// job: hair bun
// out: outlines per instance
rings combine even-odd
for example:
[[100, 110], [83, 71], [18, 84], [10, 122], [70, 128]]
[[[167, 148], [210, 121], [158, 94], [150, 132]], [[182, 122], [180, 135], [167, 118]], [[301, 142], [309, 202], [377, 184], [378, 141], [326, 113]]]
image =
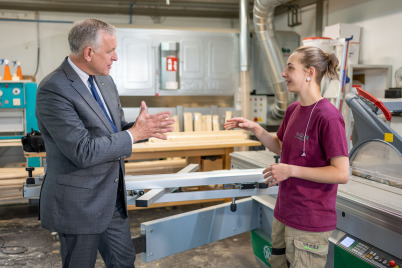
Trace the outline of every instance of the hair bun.
[[325, 53], [325, 55], [327, 59], [327, 76], [330, 78], [335, 78], [339, 79], [339, 74], [338, 76], [337, 68], [339, 64], [339, 61], [334, 53]]

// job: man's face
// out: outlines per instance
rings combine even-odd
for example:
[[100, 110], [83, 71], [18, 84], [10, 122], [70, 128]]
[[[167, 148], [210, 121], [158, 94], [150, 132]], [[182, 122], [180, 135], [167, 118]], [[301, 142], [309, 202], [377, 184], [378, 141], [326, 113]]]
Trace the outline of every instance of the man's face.
[[93, 75], [109, 75], [110, 70], [113, 63], [113, 61], [117, 61], [117, 55], [115, 50], [117, 45], [116, 36], [102, 31], [99, 33], [100, 37], [100, 46], [94, 50], [91, 59], [91, 68], [93, 72]]

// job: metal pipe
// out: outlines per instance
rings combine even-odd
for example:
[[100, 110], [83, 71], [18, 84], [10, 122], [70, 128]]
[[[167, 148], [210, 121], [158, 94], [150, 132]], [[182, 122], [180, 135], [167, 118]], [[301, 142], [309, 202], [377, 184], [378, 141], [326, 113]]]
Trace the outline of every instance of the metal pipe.
[[[275, 34], [273, 20], [275, 7], [289, 2], [291, 0], [256, 0], [254, 5], [253, 14], [254, 14], [253, 19], [255, 32], [263, 50], [263, 54], [267, 57], [269, 74], [273, 81], [275, 93], [275, 103], [269, 109], [268, 116], [275, 119], [283, 118], [285, 114], [289, 101], [289, 95], [287, 89], [286, 83], [281, 74], [285, 67], [282, 53]], [[292, 98], [293, 100], [293, 94], [291, 94]]]
[[240, 10], [239, 14], [240, 30], [240, 45], [239, 43], [240, 51], [240, 78], [241, 100], [241, 115], [242, 117], [250, 119], [250, 107], [249, 103], [250, 95], [250, 73], [249, 69], [250, 65], [249, 53], [250, 49], [249, 28], [249, 0], [240, 0]]
[[240, 15], [239, 19], [240, 23], [240, 70], [243, 71], [248, 71], [250, 66], [249, 59], [250, 44], [249, 33], [249, 5], [248, 0], [240, 0]]
[[317, 0], [316, 7], [316, 31], [315, 29], [316, 35], [317, 37], [322, 36], [323, 30], [323, 13], [324, 7], [323, 0]]

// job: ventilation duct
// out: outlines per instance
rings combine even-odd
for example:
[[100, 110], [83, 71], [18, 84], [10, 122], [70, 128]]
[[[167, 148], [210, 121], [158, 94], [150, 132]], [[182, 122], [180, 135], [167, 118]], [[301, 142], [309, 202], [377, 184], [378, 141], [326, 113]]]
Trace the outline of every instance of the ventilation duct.
[[269, 74], [273, 82], [275, 94], [275, 103], [269, 108], [268, 115], [270, 118], [277, 119], [284, 117], [289, 101], [289, 95], [295, 95], [288, 93], [286, 83], [281, 74], [285, 67], [281, 49], [280, 48], [275, 34], [273, 20], [275, 7], [282, 5], [290, 1], [291, 0], [256, 0], [254, 5], [253, 14], [253, 20], [255, 32], [263, 50], [263, 54], [267, 59]]

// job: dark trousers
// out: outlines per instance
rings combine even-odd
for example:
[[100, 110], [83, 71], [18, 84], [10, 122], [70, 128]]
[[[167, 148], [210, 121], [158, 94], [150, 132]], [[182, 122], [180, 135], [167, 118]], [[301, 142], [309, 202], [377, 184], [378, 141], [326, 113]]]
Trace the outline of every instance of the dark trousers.
[[107, 268], [134, 268], [135, 253], [131, 238], [129, 222], [122, 204], [122, 192], [119, 186], [119, 192], [117, 195], [116, 205], [113, 217], [111, 222], [107, 229], [102, 233], [98, 234], [86, 234], [82, 235], [70, 234], [63, 234], [59, 233], [61, 248], [61, 253], [63, 268], [94, 268], [97, 256], [98, 249], [105, 263]]

